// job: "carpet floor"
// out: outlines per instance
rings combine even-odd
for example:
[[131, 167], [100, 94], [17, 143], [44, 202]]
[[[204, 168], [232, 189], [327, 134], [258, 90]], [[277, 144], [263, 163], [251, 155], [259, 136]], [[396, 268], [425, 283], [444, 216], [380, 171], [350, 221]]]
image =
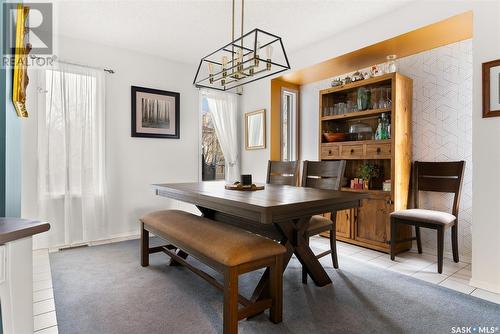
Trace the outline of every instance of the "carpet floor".
[[[58, 326], [60, 334], [91, 334], [222, 333], [222, 293], [185, 268], [167, 266], [168, 256], [158, 253], [150, 256], [150, 267], [142, 268], [139, 262], [139, 240], [99, 246], [67, 250], [50, 254]], [[334, 284], [319, 289], [311, 281], [307, 286], [301, 283], [300, 264], [294, 258], [284, 274], [284, 316], [283, 323], [276, 325], [268, 321], [267, 313], [248, 321], [239, 321], [239, 333], [451, 333], [454, 326], [477, 326], [500, 327], [500, 305], [496, 304], [354, 260], [340, 257], [340, 270], [332, 269], [330, 257], [321, 260]], [[258, 272], [245, 275], [240, 279], [240, 291], [245, 295], [249, 295], [261, 276]]]

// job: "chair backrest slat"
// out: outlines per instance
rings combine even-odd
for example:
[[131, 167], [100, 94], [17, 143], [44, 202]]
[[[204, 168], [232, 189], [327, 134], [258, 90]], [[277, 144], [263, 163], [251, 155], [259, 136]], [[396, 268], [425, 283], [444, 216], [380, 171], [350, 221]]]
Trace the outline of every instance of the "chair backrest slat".
[[298, 161], [273, 161], [269, 160], [268, 164], [267, 177], [266, 183], [269, 184], [286, 185], [297, 186], [298, 182], [299, 170], [300, 165]]
[[346, 163], [344, 160], [339, 161], [304, 161], [303, 166], [302, 187], [308, 187], [331, 190], [339, 190], [340, 188], [345, 169]]
[[417, 209], [419, 206], [419, 192], [424, 191], [450, 193], [454, 194], [452, 213], [458, 217], [458, 211], [465, 167], [465, 161], [441, 162], [422, 162], [416, 161], [414, 164], [414, 204]]

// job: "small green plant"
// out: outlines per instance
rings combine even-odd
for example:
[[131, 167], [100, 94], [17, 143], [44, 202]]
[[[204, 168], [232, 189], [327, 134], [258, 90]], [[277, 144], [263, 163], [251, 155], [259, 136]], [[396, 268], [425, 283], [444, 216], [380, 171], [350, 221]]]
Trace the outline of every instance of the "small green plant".
[[364, 180], [369, 182], [373, 178], [378, 178], [380, 175], [380, 169], [378, 165], [373, 164], [369, 163], [365, 163], [358, 168], [358, 177]]

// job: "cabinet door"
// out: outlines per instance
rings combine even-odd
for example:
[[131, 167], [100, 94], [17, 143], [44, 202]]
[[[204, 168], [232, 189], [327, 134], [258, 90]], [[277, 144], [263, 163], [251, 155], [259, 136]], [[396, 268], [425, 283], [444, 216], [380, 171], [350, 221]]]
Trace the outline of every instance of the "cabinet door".
[[342, 237], [347, 238], [351, 238], [351, 219], [352, 213], [350, 209], [348, 210], [337, 211], [336, 228], [336, 235]]
[[356, 210], [354, 238], [356, 240], [387, 248], [388, 244], [386, 243], [389, 239], [390, 226], [389, 215], [392, 211], [392, 207], [389, 196], [381, 196], [377, 197], [371, 197], [362, 201], [362, 206]]

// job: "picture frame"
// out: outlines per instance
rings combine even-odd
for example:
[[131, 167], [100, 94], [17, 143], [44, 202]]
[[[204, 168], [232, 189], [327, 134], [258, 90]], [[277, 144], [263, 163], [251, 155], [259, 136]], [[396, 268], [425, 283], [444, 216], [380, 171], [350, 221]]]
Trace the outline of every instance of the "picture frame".
[[482, 64], [482, 80], [483, 102], [483, 118], [494, 117], [500, 116], [500, 59], [491, 61]]
[[135, 86], [131, 86], [131, 137], [158, 138], [180, 139], [180, 93]]
[[245, 113], [245, 146], [246, 150], [251, 150], [266, 149], [266, 109], [261, 109], [259, 110]]
[[16, 11], [16, 28], [13, 72], [12, 95], [12, 101], [18, 117], [28, 118], [28, 114], [26, 106], [26, 92], [29, 81], [27, 70], [27, 57], [31, 50], [31, 45], [29, 42], [28, 37], [29, 29], [27, 25], [28, 23], [29, 7], [18, 4]]

